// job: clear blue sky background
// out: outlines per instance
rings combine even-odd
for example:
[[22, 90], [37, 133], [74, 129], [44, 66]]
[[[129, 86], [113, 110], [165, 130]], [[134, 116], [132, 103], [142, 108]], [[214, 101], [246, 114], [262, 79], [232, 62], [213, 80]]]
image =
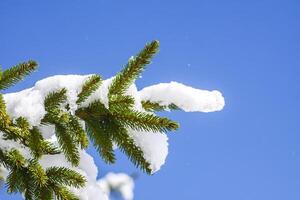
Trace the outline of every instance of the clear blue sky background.
[[[300, 2], [296, 0], [254, 0], [250, 1], [230, 0], [188, 0], [184, 1], [174, 0], [130, 0], [126, 1], [106, 0], [72, 0], [66, 1], [0, 0], [0, 63], [5, 68], [29, 59], [36, 59], [39, 63], [41, 68], [30, 77], [10, 91], [15, 91], [31, 86], [39, 79], [56, 74], [79, 74], [98, 73], [107, 78], [119, 71], [128, 58], [142, 48], [147, 41], [158, 39], [161, 43], [161, 51], [137, 83], [139, 88], [152, 84], [175, 80], [194, 87], [221, 90], [226, 98], [226, 108], [221, 112], [204, 114], [176, 112], [165, 114], [182, 123], [180, 130], [169, 134], [169, 154], [166, 165], [155, 175], [148, 176], [141, 173], [136, 183], [135, 196], [137, 200], [191, 199], [196, 200], [300, 200], [300, 134], [299, 130], [300, 96], [300, 41], [299, 36]], [[105, 165], [91, 148], [90, 153], [96, 156], [96, 162], [99, 167], [100, 177], [109, 171], [133, 173], [137, 171], [124, 155], [119, 154], [117, 164], [113, 166]], [[1, 190], [0, 199], [20, 199], [19, 196], [8, 196]]]

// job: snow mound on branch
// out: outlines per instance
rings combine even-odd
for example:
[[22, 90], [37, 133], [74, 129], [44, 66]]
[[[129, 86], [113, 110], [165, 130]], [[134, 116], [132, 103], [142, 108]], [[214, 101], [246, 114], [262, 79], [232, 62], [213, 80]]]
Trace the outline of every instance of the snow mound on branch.
[[168, 83], [162, 83], [148, 87], [143, 89], [138, 93], [143, 101], [149, 101], [158, 103], [163, 106], [168, 106], [166, 105], [174, 104], [184, 111], [189, 112], [211, 112], [218, 111], [222, 110], [225, 104], [225, 100], [220, 92], [215, 90], [211, 91], [197, 89], [175, 82]]
[[[12, 118], [22, 117], [26, 117], [32, 126], [38, 126], [44, 137], [50, 141], [55, 142], [56, 140], [54, 126], [48, 126], [40, 125], [41, 120], [45, 114], [44, 99], [49, 93], [63, 88], [67, 88], [67, 102], [73, 115], [78, 106], [76, 104], [77, 96], [80, 92], [83, 84], [91, 75], [59, 75], [47, 78], [37, 82], [33, 87], [19, 92], [6, 94], [4, 95], [4, 99], [7, 105], [7, 111]], [[127, 94], [133, 96], [135, 100], [135, 110], [143, 111], [141, 101], [149, 100], [164, 105], [174, 104], [183, 110], [188, 112], [195, 111], [207, 112], [218, 111], [222, 109], [224, 105], [224, 99], [219, 91], [208, 91], [195, 89], [176, 82], [164, 83], [147, 87], [139, 92], [134, 84], [128, 89]], [[86, 177], [87, 183], [85, 187], [80, 189], [71, 189], [76, 194], [83, 200], [109, 199], [103, 191], [103, 187], [97, 181], [98, 170], [93, 158], [86, 151], [81, 151], [80, 156], [81, 158], [79, 166], [75, 168], [70, 165], [62, 154], [58, 155], [46, 155], [42, 157], [41, 163], [44, 168], [55, 166], [63, 166], [71, 168], [77, 171]], [[128, 129], [129, 134], [133, 139], [136, 145], [140, 147], [144, 154], [145, 159], [149, 162], [153, 173], [159, 170], [165, 162], [168, 152], [168, 139], [167, 135], [163, 133], [144, 132]], [[111, 78], [103, 81], [101, 85], [80, 107], [84, 107], [95, 100], [100, 100], [108, 109], [108, 100], [107, 95], [109, 86], [114, 78]], [[29, 156], [28, 150], [20, 147], [19, 143], [1, 140], [2, 133], [0, 131], [0, 148], [16, 148], [21, 150], [24, 154]], [[134, 188], [129, 183], [121, 193], [128, 199], [132, 199], [133, 195], [129, 191]]]
[[133, 139], [137, 146], [139, 146], [141, 150], [142, 150], [144, 154], [144, 158], [150, 163], [150, 168], [152, 169], [152, 173], [154, 173], [158, 171], [165, 162], [166, 158], [168, 154], [168, 138], [166, 134], [165, 133], [153, 132], [145, 132], [141, 131], [129, 130], [128, 132], [131, 138], [133, 138]]
[[30, 124], [34, 126], [39, 125], [41, 120], [45, 114], [44, 104], [44, 100], [47, 95], [51, 92], [53, 92], [63, 88], [67, 89], [67, 95], [71, 110], [76, 110], [76, 99], [77, 94], [81, 88], [81, 86], [84, 82], [89, 76], [71, 75], [56, 75], [36, 82], [35, 86], [33, 87], [19, 92], [6, 94], [4, 95], [4, 99], [7, 105], [7, 110], [11, 117], [16, 118], [21, 116], [26, 117]]
[[134, 195], [133, 192], [134, 186], [134, 182], [133, 178], [123, 173], [108, 173], [106, 176], [98, 181], [99, 186], [102, 188], [105, 193], [109, 196], [110, 193], [114, 191], [119, 192], [122, 196], [124, 200], [133, 200]]

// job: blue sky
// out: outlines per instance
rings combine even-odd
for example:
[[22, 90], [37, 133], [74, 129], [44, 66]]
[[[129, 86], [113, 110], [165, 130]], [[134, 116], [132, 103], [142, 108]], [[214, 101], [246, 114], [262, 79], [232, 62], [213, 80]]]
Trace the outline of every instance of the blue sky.
[[[124, 155], [118, 154], [117, 164], [112, 166], [105, 165], [93, 150], [88, 150], [95, 156], [101, 177], [110, 171], [131, 173], [138, 172], [139, 176], [136, 182], [135, 196], [137, 200], [193, 199], [202, 200], [300, 200], [300, 137], [299, 133], [300, 67], [300, 26], [300, 2], [295, 0], [254, 0], [250, 1], [230, 0], [226, 1], [204, 0], [150, 0], [146, 1], [136, 0], [123, 1], [109, 0], [81, 0], [49, 1], [27, 0], [0, 0], [0, 63], [4, 69], [27, 59], [36, 59], [40, 63], [39, 71], [9, 91], [17, 91], [31, 86], [38, 80], [54, 74], [79, 74], [98, 73], [107, 78], [119, 71], [128, 58], [142, 48], [146, 42], [156, 39], [161, 41], [161, 51], [137, 83], [139, 88], [161, 82], [176, 81], [199, 88], [222, 90], [227, 105], [223, 111], [214, 113], [190, 113], [176, 112], [163, 114], [181, 122], [181, 129], [175, 133], [169, 133], [169, 154], [166, 165], [156, 174], [151, 177], [136, 170]], [[17, 196], [7, 196], [4, 190], [0, 190], [0, 199], [21, 199]]]

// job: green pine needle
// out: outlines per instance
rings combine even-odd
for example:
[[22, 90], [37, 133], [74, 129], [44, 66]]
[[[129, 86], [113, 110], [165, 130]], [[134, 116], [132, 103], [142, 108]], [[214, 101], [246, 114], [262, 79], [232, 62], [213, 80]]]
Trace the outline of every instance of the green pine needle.
[[85, 101], [90, 95], [98, 89], [101, 84], [101, 77], [98, 75], [91, 75], [93, 76], [89, 77], [87, 81], [83, 84], [81, 92], [78, 94], [78, 98], [76, 102], [79, 105]]
[[71, 134], [72, 134], [69, 130], [67, 126], [63, 124], [55, 124], [55, 130], [58, 141], [59, 144], [67, 160], [74, 166], [78, 166], [80, 159], [79, 151], [78, 147], [76, 143], [74, 143], [74, 139]]
[[84, 149], [88, 147], [89, 143], [87, 136], [82, 126], [79, 121], [79, 118], [70, 114], [69, 116], [70, 118], [70, 127], [72, 134], [73, 132], [73, 137], [74, 137], [77, 143], [78, 144], [80, 145], [82, 149]]
[[0, 79], [0, 90], [6, 89], [14, 85], [18, 82], [20, 81], [26, 76], [33, 72], [37, 68], [37, 64], [35, 61], [29, 60], [31, 61], [21, 63], [6, 70], [2, 72]]
[[31, 161], [28, 167], [30, 173], [30, 177], [31, 177], [33, 182], [35, 186], [40, 187], [41, 187], [45, 186], [48, 180], [46, 173], [40, 164], [35, 160], [34, 160], [32, 161]]
[[78, 200], [80, 199], [67, 188], [67, 187], [59, 185], [60, 186], [56, 185], [53, 185], [52, 188], [56, 197], [57, 200]]
[[103, 123], [95, 120], [86, 120], [86, 131], [93, 142], [94, 145], [103, 159], [106, 163], [111, 164], [115, 162], [115, 156], [113, 148], [113, 142], [111, 138], [107, 133], [105, 129], [106, 128], [101, 126], [106, 124], [105, 123], [104, 121]]
[[174, 104], [166, 105], [160, 105], [160, 104], [156, 102], [147, 101], [143, 101], [141, 102], [143, 107], [146, 111], [152, 112], [168, 110], [180, 110], [180, 108]]
[[7, 158], [7, 162], [11, 169], [12, 168], [17, 168], [19, 169], [25, 166], [26, 162], [26, 160], [23, 156], [18, 150], [14, 149], [12, 150], [8, 152], [7, 152], [6, 156]]
[[86, 181], [85, 179], [82, 175], [75, 171], [65, 167], [51, 167], [46, 169], [46, 173], [48, 177], [50, 182], [53, 183], [61, 185], [63, 185], [71, 187], [79, 188], [84, 186]]
[[159, 117], [155, 115], [143, 112], [135, 111], [128, 111], [126, 112], [121, 112], [113, 113], [113, 116], [118, 120], [124, 125], [132, 129], [140, 131], [147, 131], [160, 132], [173, 131], [179, 128], [179, 124], [178, 123], [167, 118]]
[[113, 95], [109, 100], [109, 109], [112, 110], [117, 110], [132, 109], [134, 105], [134, 98], [128, 95]]
[[59, 108], [60, 105], [65, 102], [67, 98], [66, 93], [67, 92], [66, 88], [63, 88], [59, 90], [54, 92], [49, 93], [46, 97], [44, 101], [45, 110], [48, 111]]
[[119, 126], [116, 122], [114, 126], [113, 124], [114, 129], [112, 133], [112, 136], [114, 140], [118, 146], [121, 151], [126, 154], [131, 161], [135, 166], [140, 168], [141, 170], [147, 172], [145, 173], [151, 174], [152, 171], [150, 167], [150, 163], [144, 158], [144, 154], [142, 150], [135, 144], [133, 139], [129, 136], [127, 130], [120, 125]]
[[118, 94], [124, 94], [125, 92], [128, 88], [141, 73], [144, 69], [147, 64], [150, 64], [152, 57], [158, 52], [159, 46], [159, 42], [155, 40], [150, 43], [147, 43], [144, 49], [139, 52], [136, 56], [130, 59], [129, 60], [127, 64], [121, 72], [117, 74], [112, 83], [109, 89], [109, 96], [115, 95]]

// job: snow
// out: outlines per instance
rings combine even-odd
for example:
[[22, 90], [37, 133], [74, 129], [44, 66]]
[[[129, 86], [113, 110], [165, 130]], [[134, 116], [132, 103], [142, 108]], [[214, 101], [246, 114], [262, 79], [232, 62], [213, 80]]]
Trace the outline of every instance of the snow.
[[150, 168], [152, 169], [152, 173], [154, 173], [158, 171], [165, 162], [166, 158], [168, 154], [168, 138], [166, 134], [165, 133], [147, 132], [131, 130], [131, 128], [128, 133], [130, 137], [132, 137], [136, 144], [136, 145], [140, 147], [144, 154], [144, 158], [150, 163]]
[[211, 91], [205, 90], [196, 89], [189, 86], [186, 86], [180, 83], [174, 82], [173, 81], [169, 83], [162, 83], [148, 87], [143, 89], [138, 93], [143, 101], [147, 101], [156, 102], [163, 106], [169, 105], [173, 103], [174, 104], [183, 110], [187, 112], [211, 112], [218, 111], [222, 110], [225, 104], [224, 98], [220, 92], [216, 90]]
[[124, 200], [133, 200], [134, 195], [133, 192], [134, 186], [134, 182], [133, 178], [123, 173], [108, 173], [106, 176], [98, 181], [98, 184], [108, 196], [109, 196], [112, 191], [116, 191], [120, 193], [122, 196]]
[[[81, 90], [82, 84], [92, 75], [59, 75], [47, 78], [37, 82], [33, 87], [19, 92], [6, 94], [4, 96], [7, 106], [7, 111], [12, 118], [16, 118], [21, 116], [26, 117], [32, 126], [38, 126], [45, 138], [55, 143], [56, 141], [54, 126], [50, 126], [40, 125], [41, 120], [45, 114], [45, 109], [43, 103], [46, 96], [50, 92], [56, 91], [63, 88], [67, 88], [67, 101], [73, 114], [78, 107], [76, 104], [77, 95]], [[225, 105], [223, 95], [218, 91], [210, 91], [197, 89], [175, 82], [163, 83], [147, 87], [139, 91], [133, 83], [126, 93], [133, 96], [135, 100], [135, 110], [143, 111], [141, 101], [150, 101], [159, 103], [161, 105], [168, 105], [173, 103], [185, 111], [190, 112], [200, 111], [201, 112], [210, 112], [222, 110]], [[86, 177], [87, 183], [85, 187], [80, 189], [71, 189], [76, 194], [83, 200], [108, 199], [108, 190], [102, 185], [106, 184], [113, 188], [117, 184], [123, 183], [120, 190], [125, 199], [129, 200], [133, 198], [132, 190], [134, 186], [133, 181], [128, 177], [123, 174], [119, 175], [108, 174], [105, 180], [97, 181], [98, 170], [94, 161], [93, 157], [83, 150], [80, 153], [81, 160], [79, 166], [75, 168], [69, 164], [63, 155], [47, 155], [43, 156], [40, 162], [44, 168], [52, 166], [63, 166], [71, 168], [77, 171]], [[133, 139], [136, 145], [140, 147], [144, 154], [145, 159], [149, 162], [153, 173], [159, 170], [165, 162], [168, 152], [168, 138], [166, 134], [160, 133], [136, 131], [128, 129], [129, 134]], [[113, 78], [102, 81], [102, 85], [79, 107], [84, 107], [95, 100], [99, 100], [108, 108], [108, 100], [107, 95], [109, 86]], [[0, 131], [0, 147], [9, 149], [14, 147], [21, 150], [26, 157], [30, 155], [27, 149], [21, 147], [18, 143], [1, 139], [2, 134]]]

